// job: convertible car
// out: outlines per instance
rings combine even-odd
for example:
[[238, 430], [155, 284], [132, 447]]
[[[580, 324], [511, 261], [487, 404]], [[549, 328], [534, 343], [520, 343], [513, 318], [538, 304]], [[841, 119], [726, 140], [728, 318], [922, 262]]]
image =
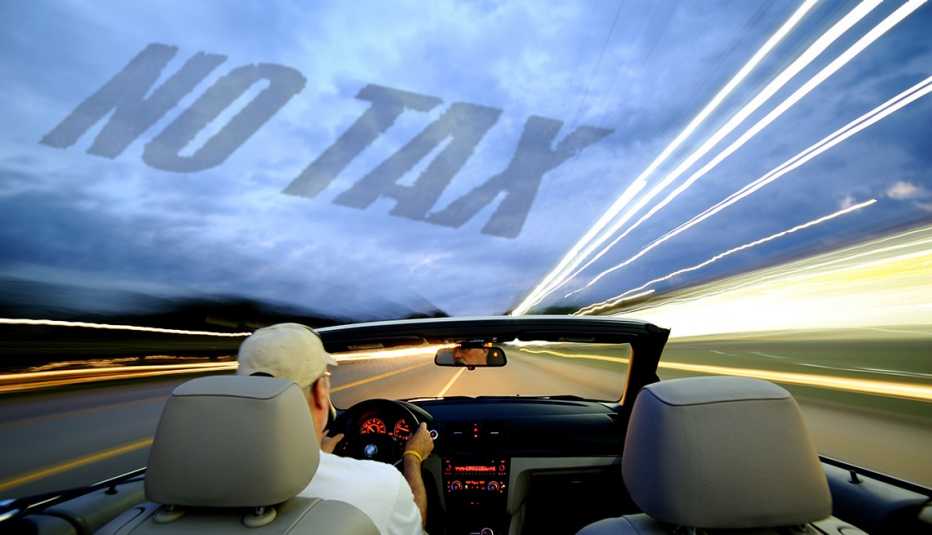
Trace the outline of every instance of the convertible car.
[[[439, 346], [435, 366], [458, 366], [493, 376], [508, 369], [508, 357], [524, 344], [598, 344], [601, 348], [625, 347], [627, 378], [614, 402], [573, 396], [454, 396], [402, 399], [367, 399], [334, 414], [329, 429], [345, 433], [338, 454], [396, 464], [401, 457], [401, 434], [425, 421], [435, 437], [435, 451], [422, 465], [429, 498], [427, 532], [437, 534], [581, 533], [587, 535], [642, 533], [802, 533], [845, 535], [860, 533], [928, 533], [932, 525], [932, 490], [816, 454], [794, 397], [776, 384], [743, 377], [693, 377], [660, 381], [656, 371], [669, 331], [647, 323], [615, 319], [556, 316], [417, 320], [349, 325], [319, 330], [328, 351], [339, 353], [362, 347]], [[374, 534], [377, 529], [361, 511], [341, 502], [295, 497], [314, 476], [320, 444], [298, 386], [275, 378], [223, 375], [196, 378], [177, 387], [165, 405], [146, 467], [84, 488], [9, 501], [0, 509], [0, 532], [41, 534], [306, 533]]]

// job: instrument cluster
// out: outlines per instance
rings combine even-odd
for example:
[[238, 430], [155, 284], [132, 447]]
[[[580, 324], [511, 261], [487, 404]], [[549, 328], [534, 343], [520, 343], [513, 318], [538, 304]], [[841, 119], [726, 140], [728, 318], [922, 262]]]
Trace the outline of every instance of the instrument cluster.
[[360, 435], [375, 434], [381, 434], [390, 436], [400, 443], [406, 442], [411, 435], [412, 431], [411, 427], [403, 417], [388, 423], [380, 416], [371, 415], [362, 417], [359, 429]]

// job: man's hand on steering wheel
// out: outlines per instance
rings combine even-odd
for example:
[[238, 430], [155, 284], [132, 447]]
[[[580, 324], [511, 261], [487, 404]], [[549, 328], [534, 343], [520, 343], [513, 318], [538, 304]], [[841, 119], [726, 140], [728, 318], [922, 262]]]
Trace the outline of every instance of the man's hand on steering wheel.
[[416, 457], [419, 461], [423, 461], [432, 453], [434, 446], [434, 442], [432, 438], [425, 422], [421, 422], [416, 431], [410, 436], [406, 442], [403, 455]]
[[321, 451], [328, 453], [332, 453], [343, 438], [345, 434], [341, 433], [332, 436], [326, 431], [321, 441], [321, 445], [320, 447]]

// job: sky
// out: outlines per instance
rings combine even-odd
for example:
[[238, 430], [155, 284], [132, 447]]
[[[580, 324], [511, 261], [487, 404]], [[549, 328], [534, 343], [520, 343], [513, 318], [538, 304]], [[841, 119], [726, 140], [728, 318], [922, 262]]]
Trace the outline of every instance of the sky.
[[[225, 295], [289, 304], [351, 320], [383, 318], [436, 308], [452, 315], [499, 314], [514, 308], [800, 5], [800, 1], [711, 1], [692, 2], [608, 1], [545, 3], [529, 0], [442, 2], [4, 2], [0, 8], [0, 174], [0, 277], [130, 290], [169, 296]], [[932, 220], [932, 97], [921, 98], [571, 297], [563, 296], [833, 132], [932, 74], [932, 8], [922, 5], [538, 306], [581, 308], [738, 246], [875, 198], [873, 204], [655, 285], [657, 295], [859, 242]], [[514, 176], [524, 177], [575, 131], [601, 133], [544, 175], [515, 236], [496, 235], [483, 230], [504, 196], [499, 195], [458, 228], [392, 213], [397, 201], [360, 182], [459, 103], [473, 106], [454, 124], [462, 133], [479, 128], [478, 139], [430, 209], [434, 215], [507, 169], [530, 117], [545, 118], [560, 128], [550, 148], [531, 151]], [[186, 172], [158, 168], [146, 162], [146, 145], [179, 121], [201, 96], [239, 66], [282, 65], [300, 73], [304, 85], [217, 166]], [[114, 158], [88, 152], [109, 117], [89, 128], [74, 144], [59, 148], [40, 141], [153, 43], [178, 48], [151, 88], [162, 86], [196, 53], [219, 54], [227, 57]], [[859, 3], [819, 2], [648, 180], [648, 190], [711, 136], [827, 30]], [[283, 194], [287, 186], [339, 139], [370, 106], [356, 95], [371, 84], [432, 97], [439, 103], [428, 111], [407, 110], [349, 162], [324, 190], [312, 197]], [[638, 217], [904, 3], [889, 0], [873, 8], [643, 210]], [[195, 155], [271, 84], [259, 81], [182, 148], [180, 156]], [[398, 177], [399, 185], [420, 196], [416, 181], [449, 163], [457, 139], [441, 141]], [[347, 191], [367, 189], [377, 199], [363, 209], [341, 202]], [[475, 106], [498, 116], [483, 132]]]

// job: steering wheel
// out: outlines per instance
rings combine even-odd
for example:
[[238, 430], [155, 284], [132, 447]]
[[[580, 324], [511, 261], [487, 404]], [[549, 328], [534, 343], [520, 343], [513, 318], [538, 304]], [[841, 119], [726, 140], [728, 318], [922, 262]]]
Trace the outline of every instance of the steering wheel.
[[[340, 414], [332, 423], [328, 431], [331, 434], [343, 433], [344, 437], [338, 444], [334, 453], [343, 456], [364, 460], [373, 460], [398, 466], [402, 460], [406, 437], [394, 437], [394, 429], [388, 429], [385, 423], [393, 426], [402, 421], [410, 433], [414, 433], [422, 421], [428, 421], [429, 415], [420, 418], [405, 404], [399, 401], [384, 399], [372, 399], [359, 402]], [[383, 424], [383, 428], [363, 430], [363, 424], [373, 421], [374, 418]]]

